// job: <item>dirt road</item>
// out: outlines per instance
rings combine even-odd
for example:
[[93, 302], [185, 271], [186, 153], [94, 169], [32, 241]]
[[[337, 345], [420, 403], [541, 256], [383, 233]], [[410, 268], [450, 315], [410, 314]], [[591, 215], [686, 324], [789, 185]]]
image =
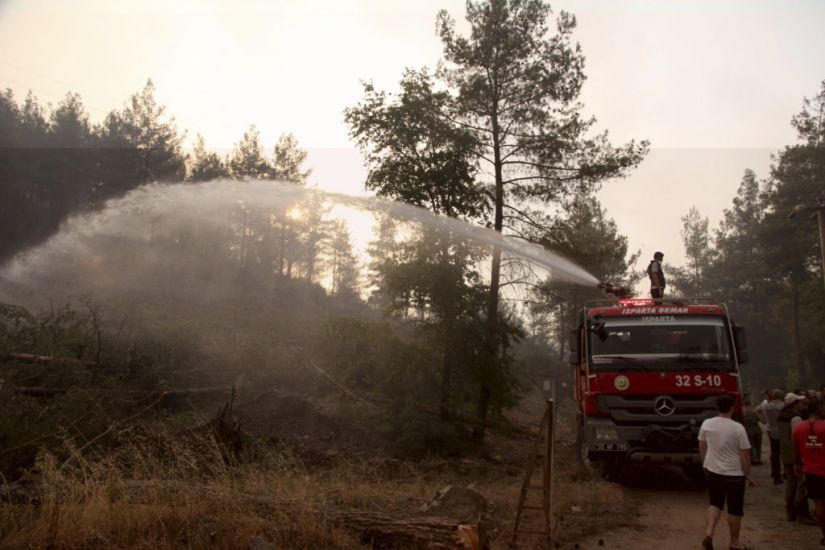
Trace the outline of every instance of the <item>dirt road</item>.
[[[701, 548], [707, 503], [706, 493], [691, 486], [679, 469], [662, 467], [657, 469], [639, 468], [628, 472], [622, 481], [627, 497], [637, 508], [632, 518], [604, 518], [605, 523], [615, 521], [620, 524], [577, 543], [579, 549], [657, 549], [676, 550]], [[750, 547], [760, 550], [786, 549], [799, 550], [819, 548], [820, 533], [819, 528], [786, 521], [784, 505], [784, 485], [773, 485], [769, 465], [766, 463], [753, 469], [756, 487], [747, 489], [743, 530], [741, 540]], [[723, 513], [714, 540], [714, 548], [727, 550], [729, 541], [726, 517]]]

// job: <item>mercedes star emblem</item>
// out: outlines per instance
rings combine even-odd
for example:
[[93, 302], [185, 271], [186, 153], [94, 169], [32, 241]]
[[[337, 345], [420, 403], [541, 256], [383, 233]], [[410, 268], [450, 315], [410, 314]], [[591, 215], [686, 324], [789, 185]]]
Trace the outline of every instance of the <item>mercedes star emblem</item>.
[[673, 399], [669, 396], [660, 396], [655, 399], [654, 404], [654, 409], [656, 413], [662, 416], [669, 416], [675, 412], [675, 404]]

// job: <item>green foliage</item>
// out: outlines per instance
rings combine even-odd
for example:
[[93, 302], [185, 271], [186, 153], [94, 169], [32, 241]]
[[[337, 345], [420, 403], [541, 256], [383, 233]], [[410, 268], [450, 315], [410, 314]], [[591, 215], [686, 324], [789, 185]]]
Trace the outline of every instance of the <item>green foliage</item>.
[[352, 299], [356, 298], [360, 286], [359, 277], [358, 260], [354, 253], [350, 235], [345, 225], [341, 222], [334, 225], [331, 232], [326, 262], [331, 278], [331, 294], [341, 296], [346, 296]]
[[687, 215], [681, 218], [683, 226], [681, 233], [688, 264], [682, 268], [674, 268], [670, 270], [667, 285], [680, 295], [691, 297], [706, 296], [711, 288], [708, 273], [714, 261], [714, 251], [711, 245], [709, 229], [709, 221], [707, 217], [703, 217], [695, 207], [691, 207]]
[[[619, 233], [618, 228], [613, 220], [606, 218], [604, 211], [596, 198], [591, 196], [578, 196], [565, 215], [545, 222], [530, 233], [532, 239], [559, 253], [585, 269], [599, 279], [617, 286], [631, 287], [639, 280], [640, 274], [632, 272], [631, 266], [639, 259], [639, 251], [630, 254], [627, 238]], [[578, 325], [577, 315], [586, 300], [604, 298], [603, 294], [597, 289], [569, 283], [558, 282], [551, 279], [539, 286], [535, 293], [537, 300], [529, 307], [532, 314], [531, 323], [546, 342], [557, 342], [563, 361], [569, 331]]]
[[248, 129], [228, 157], [226, 163], [229, 175], [237, 179], [251, 178], [279, 180], [304, 185], [312, 170], [300, 171], [307, 157], [307, 152], [298, 147], [297, 139], [291, 134], [282, 134], [274, 146], [272, 159], [266, 157], [257, 127], [253, 124]]
[[[550, 6], [539, 0], [491, 0], [466, 3], [470, 35], [459, 36], [454, 22], [444, 10], [438, 14], [437, 28], [444, 46], [444, 58], [434, 79], [426, 70], [406, 72], [401, 81], [401, 92], [394, 97], [365, 83], [362, 103], [345, 111], [350, 132], [364, 152], [370, 168], [366, 186], [385, 195], [450, 216], [478, 218], [493, 210], [485, 225], [501, 232], [507, 227], [518, 234], [535, 233], [536, 223], [523, 207], [531, 201], [566, 203], [570, 197], [587, 196], [605, 179], [621, 176], [640, 161], [647, 150], [647, 142], [614, 148], [605, 134], [590, 135], [595, 119], [584, 119], [577, 99], [584, 79], [584, 58], [579, 47], [571, 41], [576, 18], [563, 12], [557, 17], [555, 34], [548, 28]], [[491, 402], [513, 393], [507, 383], [509, 355], [505, 347], [514, 333], [499, 312], [502, 251], [494, 249], [486, 300], [478, 304], [479, 276], [469, 266], [477, 257], [442, 243], [443, 250], [431, 249], [421, 240], [415, 253], [387, 254], [378, 279], [385, 301], [397, 312], [414, 307], [431, 327], [439, 326], [444, 342], [456, 341], [455, 333], [465, 314], [480, 324], [485, 353], [474, 358], [479, 391], [477, 414], [484, 427]], [[446, 418], [456, 351], [444, 343], [441, 418]], [[493, 176], [492, 189], [481, 179]], [[473, 293], [472, 307], [463, 298]]]
[[816, 224], [806, 215], [788, 218], [797, 205], [816, 205], [825, 181], [825, 81], [814, 99], [803, 101], [803, 110], [790, 121], [799, 134], [799, 143], [788, 146], [775, 157], [769, 178], [761, 182], [751, 170], [746, 170], [736, 196], [712, 239], [708, 236], [706, 220], [694, 210], [684, 219], [688, 265], [676, 274], [685, 274], [681, 287], [708, 290], [728, 305], [737, 323], [748, 328], [750, 362], [745, 368], [744, 379], [753, 391], [757, 386], [818, 387], [825, 378], [825, 326], [822, 321], [825, 310], [825, 292]]
[[5, 236], [0, 243], [0, 263], [17, 252], [41, 242], [53, 234], [69, 215], [101, 206], [104, 202], [150, 180], [179, 181], [184, 174], [184, 161], [181, 151], [182, 136], [178, 133], [173, 119], [166, 120], [163, 107], [154, 99], [154, 87], [150, 80], [141, 92], [133, 95], [121, 111], [112, 111], [100, 125], [92, 126], [79, 94], [69, 93], [49, 113], [30, 92], [21, 106], [17, 104], [10, 89], [0, 93], [0, 232]]
[[398, 452], [405, 457], [418, 458], [432, 454], [444, 456], [459, 456], [466, 453], [472, 446], [469, 430], [465, 426], [436, 417], [423, 414], [410, 403], [405, 403], [404, 407], [399, 410], [392, 417], [387, 417], [382, 423], [379, 419], [378, 428], [384, 436], [393, 441]]
[[469, 131], [449, 119], [450, 95], [443, 91], [433, 91], [433, 78], [425, 70], [417, 71], [407, 70], [400, 83], [401, 93], [393, 99], [385, 92], [376, 90], [371, 83], [364, 83], [364, 96], [360, 104], [345, 111], [345, 119], [350, 127], [350, 134], [364, 152], [369, 168], [366, 188], [375, 190], [382, 195], [453, 217], [474, 217], [480, 215], [484, 207], [484, 196], [475, 181], [475, 153], [476, 143]]
[[271, 166], [263, 151], [263, 147], [260, 141], [260, 133], [253, 123], [244, 134], [240, 142], [236, 144], [227, 161], [227, 165], [231, 176], [238, 179], [247, 178], [259, 178], [264, 179], [269, 177], [272, 171]]
[[117, 130], [117, 138], [136, 150], [139, 163], [135, 168], [140, 179], [144, 182], [159, 180], [164, 181], [181, 181], [185, 173], [184, 159], [181, 152], [181, 146], [184, 136], [178, 133], [174, 118], [164, 121], [165, 107], [158, 104], [154, 96], [154, 84], [149, 79], [142, 91], [132, 95], [123, 110], [110, 112], [104, 127], [104, 137], [110, 137], [105, 132]]
[[[117, 349], [115, 342], [107, 341], [111, 349], [102, 350], [96, 309], [87, 306], [86, 311], [67, 306], [33, 314], [17, 306], [0, 303], [0, 426], [0, 472], [8, 478], [14, 478], [33, 463], [41, 448], [58, 449], [63, 459], [73, 442], [84, 441], [103, 431], [109, 418], [121, 412], [121, 405], [106, 394], [106, 390], [124, 383], [139, 387], [133, 373], [134, 362], [125, 363], [128, 357], [124, 348]], [[48, 362], [27, 360], [20, 353], [49, 357]], [[46, 398], [37, 397], [37, 391], [53, 391], [67, 389]]]
[[[432, 390], [440, 381], [438, 336], [426, 330], [419, 331], [409, 340], [399, 338], [387, 322], [368, 321], [349, 318], [331, 317], [323, 324], [315, 347], [320, 363], [328, 366], [329, 372], [349, 389], [367, 399], [373, 406], [366, 409], [368, 416], [380, 432], [406, 456], [417, 456], [429, 453], [450, 455], [465, 452], [470, 444], [467, 426], [454, 418], [445, 420], [438, 417], [440, 395]], [[472, 395], [461, 393], [462, 380], [469, 381], [470, 373], [457, 373], [455, 404]]]
[[[539, 198], [545, 201], [556, 201], [574, 193], [594, 189], [603, 179], [622, 175], [640, 161], [647, 149], [647, 143], [630, 143], [620, 148], [611, 147], [606, 134], [588, 135], [596, 119], [584, 119], [577, 99], [585, 78], [583, 53], [571, 36], [577, 23], [571, 14], [562, 11], [556, 19], [555, 34], [549, 29], [550, 6], [539, 0], [491, 0], [480, 2], [468, 2], [466, 18], [471, 30], [467, 37], [456, 34], [454, 22], [444, 10], [438, 14], [438, 29], [444, 46], [445, 62], [443, 77], [457, 95], [456, 116], [467, 128], [471, 128], [482, 150], [486, 150], [479, 160], [491, 163], [495, 179], [497, 208], [511, 201], [501, 191], [508, 191], [520, 198]], [[494, 227], [501, 230], [497, 219]]]
[[272, 162], [272, 178], [276, 180], [286, 181], [299, 184], [305, 184], [312, 170], [301, 171], [301, 168], [305, 161], [307, 156], [307, 152], [299, 148], [297, 140], [294, 135], [290, 133], [281, 135], [274, 147]]
[[[492, 228], [500, 232], [505, 229], [505, 210], [514, 221], [508, 226], [531, 225], [515, 206], [524, 201], [534, 200], [563, 204], [570, 196], [585, 195], [596, 189], [603, 179], [621, 176], [640, 162], [647, 150], [647, 142], [631, 142], [617, 149], [609, 143], [606, 133], [591, 135], [595, 118], [584, 119], [577, 99], [584, 80], [584, 57], [578, 44], [573, 44], [572, 35], [576, 22], [572, 15], [562, 12], [557, 16], [555, 34], [548, 25], [551, 8], [541, 0], [490, 0], [467, 3], [468, 36], [457, 35], [453, 21], [444, 10], [438, 16], [438, 30], [444, 45], [445, 62], [442, 69], [442, 76], [456, 98], [454, 119], [471, 130], [478, 144], [478, 162], [494, 176]], [[501, 252], [495, 249], [492, 257], [487, 316], [489, 323], [488, 347], [491, 360], [498, 356], [497, 326], [500, 286]], [[479, 417], [485, 419], [491, 388], [481, 385], [479, 397]]]
[[222, 159], [217, 153], [205, 150], [204, 138], [198, 133], [196, 140], [193, 153], [189, 160], [189, 164], [187, 172], [187, 180], [193, 182], [208, 181], [228, 176], [228, 171]]

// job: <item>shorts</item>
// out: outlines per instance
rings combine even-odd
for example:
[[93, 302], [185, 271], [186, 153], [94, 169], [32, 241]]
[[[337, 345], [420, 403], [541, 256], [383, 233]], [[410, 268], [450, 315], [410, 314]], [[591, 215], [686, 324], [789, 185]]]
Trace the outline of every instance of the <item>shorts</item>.
[[816, 501], [825, 501], [825, 477], [813, 474], [807, 473], [805, 477], [807, 489], [807, 497]]
[[708, 484], [709, 498], [710, 505], [723, 510], [727, 501], [727, 513], [731, 516], [743, 516], [745, 485], [746, 487], [746, 480], [745, 476], [731, 476], [718, 474], [705, 470]]

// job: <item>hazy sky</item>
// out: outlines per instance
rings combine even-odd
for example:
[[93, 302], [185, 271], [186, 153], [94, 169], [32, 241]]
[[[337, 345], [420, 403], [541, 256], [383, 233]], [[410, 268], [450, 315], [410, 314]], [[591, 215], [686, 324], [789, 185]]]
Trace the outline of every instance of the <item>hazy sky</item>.
[[[404, 67], [434, 66], [442, 50], [435, 34], [435, 15], [442, 7], [462, 21], [465, 2], [458, 0], [116, 0], [0, 0], [0, 86], [12, 88], [20, 100], [30, 88], [42, 101], [55, 103], [69, 90], [80, 92], [94, 121], [99, 120], [152, 77], [160, 100], [190, 134], [203, 133], [208, 147], [231, 148], [250, 123], [256, 123], [268, 148], [282, 132], [292, 132], [309, 151], [315, 182], [324, 188], [352, 192], [360, 190], [364, 175], [358, 152], [353, 150], [341, 115], [344, 108], [357, 102], [361, 94], [359, 79], [371, 79], [380, 87], [393, 88]], [[796, 139], [788, 121], [825, 78], [825, 0], [647, 0], [566, 0], [552, 2], [554, 9], [572, 11], [578, 19], [577, 37], [587, 58], [587, 80], [582, 97], [587, 109], [618, 143], [633, 138], [650, 140], [655, 151], [628, 180], [607, 183], [600, 197], [608, 211], [646, 259], [656, 248], [666, 251], [666, 260], [681, 261], [680, 218], [694, 204], [715, 224], [730, 202], [746, 166], [766, 176], [772, 151]]]

